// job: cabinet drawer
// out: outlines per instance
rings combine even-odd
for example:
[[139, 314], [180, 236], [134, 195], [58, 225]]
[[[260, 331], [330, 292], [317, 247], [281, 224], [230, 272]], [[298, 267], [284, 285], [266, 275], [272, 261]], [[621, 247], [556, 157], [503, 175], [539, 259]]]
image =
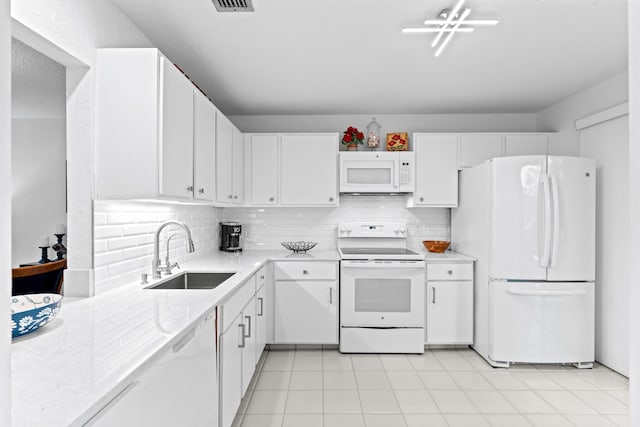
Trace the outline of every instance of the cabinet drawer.
[[224, 333], [233, 322], [233, 321], [255, 294], [255, 275], [248, 280], [231, 296], [226, 301], [222, 303], [221, 326], [220, 330]]
[[265, 284], [267, 271], [265, 266], [263, 266], [255, 273], [256, 281], [256, 291], [258, 290]]
[[427, 280], [473, 280], [473, 263], [427, 263]]
[[275, 280], [333, 280], [337, 279], [337, 263], [333, 262], [280, 262], [275, 265]]

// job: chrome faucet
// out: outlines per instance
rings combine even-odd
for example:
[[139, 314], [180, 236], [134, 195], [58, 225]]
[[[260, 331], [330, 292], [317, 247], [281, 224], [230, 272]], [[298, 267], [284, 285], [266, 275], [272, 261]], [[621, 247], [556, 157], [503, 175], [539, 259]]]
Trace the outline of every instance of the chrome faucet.
[[[161, 276], [162, 267], [161, 266], [159, 244], [161, 230], [170, 225], [176, 225], [184, 229], [186, 236], [187, 245], [186, 249], [187, 253], [193, 253], [195, 250], [194, 244], [192, 238], [191, 231], [187, 225], [180, 221], [170, 220], [162, 223], [155, 232], [154, 241], [154, 256], [152, 260], [152, 279], [159, 279]], [[165, 267], [165, 271], [171, 271], [172, 267], [169, 265]], [[167, 241], [167, 246], [169, 245], [172, 235]], [[168, 256], [167, 258], [167, 264], [168, 262]]]
[[175, 237], [181, 237], [187, 240], [183, 234], [178, 233], [174, 233], [169, 236], [166, 242], [166, 251], [165, 264], [164, 268], [162, 268], [167, 275], [171, 274], [173, 268], [181, 268], [177, 262], [171, 263], [170, 260], [170, 241]]

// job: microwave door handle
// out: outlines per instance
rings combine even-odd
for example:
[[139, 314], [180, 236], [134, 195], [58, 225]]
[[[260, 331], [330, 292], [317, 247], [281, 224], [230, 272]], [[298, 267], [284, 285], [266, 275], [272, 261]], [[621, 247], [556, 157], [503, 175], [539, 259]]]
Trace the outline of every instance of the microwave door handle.
[[397, 161], [393, 162], [393, 188], [396, 189], [398, 188], [399, 174], [399, 165]]

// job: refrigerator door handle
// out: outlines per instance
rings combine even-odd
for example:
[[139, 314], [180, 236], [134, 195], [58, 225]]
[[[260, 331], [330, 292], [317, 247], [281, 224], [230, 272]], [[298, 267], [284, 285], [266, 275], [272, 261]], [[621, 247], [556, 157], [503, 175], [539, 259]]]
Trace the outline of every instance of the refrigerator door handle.
[[550, 177], [545, 173], [542, 178], [544, 193], [545, 229], [544, 238], [543, 254], [539, 264], [543, 267], [548, 267], [550, 262], [551, 242], [551, 223], [552, 219], [550, 185]]
[[559, 239], [560, 215], [559, 200], [557, 179], [551, 175], [549, 179], [551, 183], [551, 190], [553, 198], [553, 242], [549, 260], [549, 266], [553, 267], [557, 258], [558, 243]]
[[512, 295], [531, 296], [579, 296], [588, 294], [586, 290], [573, 290], [561, 291], [539, 290], [521, 290], [510, 288], [506, 292]]

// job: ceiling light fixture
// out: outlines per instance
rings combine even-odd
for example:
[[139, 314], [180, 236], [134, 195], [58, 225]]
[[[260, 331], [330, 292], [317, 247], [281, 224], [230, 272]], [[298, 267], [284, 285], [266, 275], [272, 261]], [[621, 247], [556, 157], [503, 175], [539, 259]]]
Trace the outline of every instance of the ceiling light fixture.
[[[435, 57], [439, 56], [452, 38], [454, 33], [469, 33], [474, 31], [473, 25], [479, 26], [492, 25], [497, 25], [499, 21], [496, 19], [466, 20], [472, 10], [466, 8], [460, 13], [465, 0], [459, 0], [453, 9], [445, 9], [440, 12], [438, 16], [441, 19], [429, 20], [425, 20], [424, 23], [428, 27], [412, 28], [403, 28], [401, 32], [410, 34], [421, 33], [438, 33], [431, 44], [435, 49], [439, 42], [442, 40], [434, 55]], [[442, 39], [445, 34], [447, 34], [443, 41]]]

